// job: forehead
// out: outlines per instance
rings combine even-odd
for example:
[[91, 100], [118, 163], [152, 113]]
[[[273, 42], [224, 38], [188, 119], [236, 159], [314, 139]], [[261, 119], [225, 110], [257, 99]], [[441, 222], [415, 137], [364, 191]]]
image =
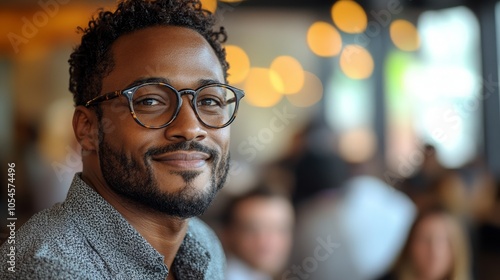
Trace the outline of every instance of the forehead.
[[260, 197], [250, 197], [240, 201], [236, 207], [237, 216], [255, 216], [262, 215], [268, 217], [272, 217], [276, 212], [280, 215], [286, 216], [291, 214], [291, 206], [286, 199], [279, 197]]
[[416, 230], [417, 234], [431, 234], [429, 233], [436, 234], [436, 233], [443, 234], [447, 234], [449, 230], [449, 222], [445, 216], [438, 214], [432, 214], [430, 215], [425, 217], [421, 220], [417, 226]]
[[188, 28], [172, 26], [162, 27], [157, 26], [143, 29], [124, 35], [116, 40], [112, 45], [113, 69], [107, 79], [114, 81], [120, 81], [124, 83], [130, 83], [139, 78], [154, 77], [163, 77], [181, 86], [193, 83], [200, 79], [214, 79], [223, 82], [224, 78], [221, 65], [213, 49], [203, 36], [194, 30]]

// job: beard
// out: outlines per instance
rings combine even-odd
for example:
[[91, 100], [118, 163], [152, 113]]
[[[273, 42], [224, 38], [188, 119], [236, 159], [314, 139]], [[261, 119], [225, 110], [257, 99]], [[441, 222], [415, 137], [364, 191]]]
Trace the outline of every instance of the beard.
[[[125, 151], [114, 150], [105, 140], [100, 126], [99, 131], [99, 158], [101, 171], [106, 182], [111, 190], [138, 206], [149, 209], [183, 219], [201, 215], [209, 206], [218, 191], [223, 187], [229, 170], [230, 154], [221, 159], [220, 153], [197, 142], [188, 141], [172, 144], [167, 146], [150, 148], [144, 155], [141, 162], [132, 158], [127, 157]], [[190, 170], [184, 171], [171, 171], [172, 176], [180, 176], [185, 186], [174, 192], [165, 192], [160, 190], [159, 183], [155, 177], [151, 165], [151, 157], [157, 155], [175, 151], [196, 151], [206, 153], [210, 156], [212, 165], [208, 189], [200, 190], [193, 181], [203, 172]], [[170, 182], [160, 182], [166, 184]]]

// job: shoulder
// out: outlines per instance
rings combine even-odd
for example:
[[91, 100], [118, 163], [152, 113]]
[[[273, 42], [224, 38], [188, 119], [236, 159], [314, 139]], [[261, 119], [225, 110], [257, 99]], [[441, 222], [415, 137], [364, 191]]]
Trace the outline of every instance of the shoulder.
[[218, 237], [212, 229], [206, 224], [198, 218], [191, 218], [189, 225], [188, 233], [193, 237], [201, 244], [212, 254], [225, 259], [222, 247]]
[[[191, 218], [189, 224], [189, 228], [188, 232], [195, 239], [203, 246], [210, 255], [210, 264], [206, 275], [218, 275], [222, 276], [224, 273], [226, 264], [226, 260], [224, 252], [221, 244], [217, 236], [213, 230], [206, 224], [198, 218]], [[217, 279], [220, 277], [210, 277], [206, 279]]]
[[57, 204], [52, 207], [36, 214], [15, 232], [11, 239], [7, 239], [0, 248], [0, 260], [3, 264], [10, 261], [9, 267], [14, 267], [15, 273], [5, 269], [0, 272], [0, 279], [50, 279], [79, 279], [85, 276], [85, 272], [91, 264], [85, 261], [91, 253], [85, 239], [79, 232], [73, 221], [65, 213], [64, 209], [61, 204]]
[[188, 232], [194, 236], [197, 240], [203, 244], [215, 241], [218, 243], [219, 242], [218, 238], [212, 229], [205, 223], [200, 219], [195, 217], [190, 219]]
[[0, 279], [6, 279], [4, 280], [13, 279], [58, 279], [62, 280], [69, 279], [88, 279], [89, 275], [88, 271], [77, 269], [70, 267], [64, 262], [60, 260], [38, 258], [34, 258], [29, 261], [29, 264], [22, 260], [16, 261], [16, 265], [3, 268], [0, 272]]
[[[52, 207], [44, 210], [38, 213], [33, 216], [15, 232], [15, 236], [11, 234], [12, 239], [8, 239], [5, 243], [16, 245], [15, 246], [19, 254], [33, 252], [36, 248], [46, 246], [53, 243], [56, 244], [63, 244], [68, 235], [72, 235], [74, 228], [73, 223], [69, 217], [65, 214], [65, 210], [61, 204], [57, 204]], [[13, 222], [13, 229], [17, 229], [18, 225]]]

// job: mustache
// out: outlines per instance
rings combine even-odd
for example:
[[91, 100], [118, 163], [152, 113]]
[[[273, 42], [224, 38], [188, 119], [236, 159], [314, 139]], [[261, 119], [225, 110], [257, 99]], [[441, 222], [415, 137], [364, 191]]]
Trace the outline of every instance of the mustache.
[[185, 141], [168, 145], [159, 147], [153, 147], [147, 150], [144, 156], [145, 159], [150, 158], [150, 157], [176, 151], [193, 151], [202, 152], [208, 154], [212, 158], [216, 160], [219, 156], [219, 153], [214, 149], [212, 149], [206, 146], [194, 141]]

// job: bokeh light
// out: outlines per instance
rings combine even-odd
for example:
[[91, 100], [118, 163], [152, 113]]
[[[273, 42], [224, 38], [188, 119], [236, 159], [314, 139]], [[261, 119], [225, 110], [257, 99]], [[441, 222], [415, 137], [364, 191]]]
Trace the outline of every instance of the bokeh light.
[[275, 72], [267, 68], [251, 68], [244, 84], [245, 96], [244, 100], [250, 104], [254, 106], [261, 107], [271, 107], [278, 103], [282, 99], [282, 95], [277, 91], [273, 85], [272, 80], [278, 81], [280, 79], [279, 75]]
[[[17, 8], [12, 10], [8, 9], [0, 10], [0, 34], [5, 34], [5, 36], [0, 36], [0, 52], [8, 54], [14, 54], [26, 57], [41, 58], [37, 55], [29, 55], [24, 53], [27, 52], [42, 54], [42, 57], [56, 45], [69, 43], [73, 45], [79, 43], [81, 38], [79, 33], [75, 32], [75, 26], [85, 26], [88, 22], [88, 15], [94, 13], [96, 8], [77, 3], [73, 5], [61, 6], [57, 12], [57, 16], [51, 17], [46, 13], [49, 18], [45, 24], [38, 27], [33, 21], [34, 15], [30, 9]], [[33, 36], [25, 36], [23, 31], [26, 25], [20, 19], [24, 18], [33, 24]], [[42, 15], [43, 10], [35, 14]], [[104, 10], [112, 7], [104, 6]]]
[[215, 12], [217, 8], [217, 0], [201, 0], [202, 8], [211, 12], [211, 13], [215, 13]]
[[297, 107], [309, 107], [315, 104], [320, 101], [323, 96], [323, 86], [321, 81], [315, 74], [305, 71], [304, 72], [304, 84], [302, 88], [298, 93], [286, 96], [290, 103]]
[[242, 82], [247, 76], [250, 69], [250, 61], [248, 56], [245, 51], [241, 48], [237, 46], [233, 45], [225, 45], [226, 53], [226, 57], [230, 67], [228, 70], [228, 83], [234, 84]]
[[362, 128], [355, 128], [341, 134], [339, 138], [339, 154], [342, 158], [348, 162], [353, 163], [360, 163], [368, 161], [374, 155], [376, 148], [376, 141], [375, 136], [372, 130], [368, 128], [360, 127]]
[[361, 46], [357, 45], [349, 45], [344, 48], [341, 54], [340, 59], [340, 67], [343, 73], [348, 77], [354, 79], [364, 79], [370, 77], [373, 71], [374, 67], [374, 62], [372, 57], [370, 53], [366, 49]]
[[420, 37], [417, 28], [410, 22], [406, 20], [399, 19], [392, 22], [390, 26], [390, 36], [395, 46], [400, 49], [406, 51], [413, 51], [417, 50], [420, 46]]
[[367, 26], [367, 16], [364, 10], [359, 4], [354, 1], [348, 1], [342, 0], [335, 2], [331, 9], [331, 14], [333, 21], [338, 28], [343, 31], [347, 33], [360, 33], [364, 32]]
[[275, 58], [271, 64], [270, 70], [278, 74], [280, 78], [279, 80], [273, 79], [273, 85], [280, 93], [285, 94], [294, 94], [298, 92], [303, 88], [304, 84], [304, 71], [299, 61], [294, 58], [290, 56], [280, 56]]
[[326, 57], [335, 56], [339, 54], [342, 47], [342, 39], [340, 33], [330, 24], [326, 22], [314, 22], [309, 28], [307, 35], [307, 42], [309, 47], [313, 53], [319, 56]]

